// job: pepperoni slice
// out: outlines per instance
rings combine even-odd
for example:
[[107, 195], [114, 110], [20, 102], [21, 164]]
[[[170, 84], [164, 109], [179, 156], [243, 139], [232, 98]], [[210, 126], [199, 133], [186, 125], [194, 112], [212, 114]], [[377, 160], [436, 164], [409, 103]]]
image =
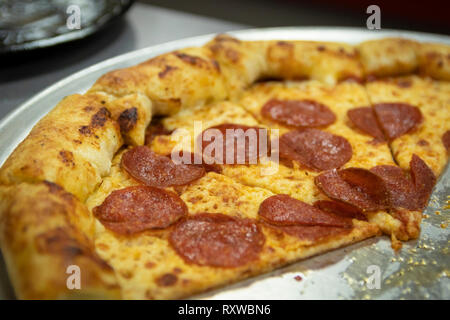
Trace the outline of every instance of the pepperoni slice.
[[426, 207], [429, 197], [436, 182], [436, 178], [433, 172], [419, 156], [413, 154], [410, 164], [410, 172], [406, 171], [398, 167], [386, 165], [373, 167], [371, 171], [381, 177], [384, 181], [390, 193], [391, 202], [393, 207], [398, 208], [403, 208], [411, 210], [422, 210]]
[[277, 225], [296, 225], [319, 226], [347, 227], [352, 227], [352, 220], [340, 217], [331, 213], [327, 213], [320, 210], [315, 207], [284, 194], [279, 194], [266, 199], [261, 203], [258, 214], [269, 223]]
[[405, 103], [382, 103], [374, 105], [374, 110], [381, 128], [388, 139], [391, 140], [413, 130], [418, 127], [423, 120], [423, 118], [419, 108], [410, 105]]
[[374, 167], [369, 170], [382, 178], [386, 185], [390, 193], [391, 202], [392, 206], [397, 207], [402, 207], [411, 210], [415, 210], [417, 207], [417, 200], [415, 194], [415, 188], [409, 173], [401, 168], [396, 166], [386, 165], [382, 165]]
[[350, 228], [329, 227], [323, 226], [305, 226], [301, 225], [285, 226], [276, 226], [268, 224], [263, 225], [273, 230], [277, 230], [286, 233], [299, 239], [305, 241], [309, 241], [314, 242], [323, 241], [329, 238], [333, 237], [348, 234], [353, 230]]
[[350, 204], [364, 211], [375, 211], [389, 208], [390, 204], [389, 193], [386, 186], [381, 178], [375, 174], [367, 170], [359, 168], [348, 168], [341, 170], [330, 170], [321, 174], [315, 178], [315, 183], [321, 191], [325, 193], [330, 198]]
[[423, 209], [425, 208], [433, 188], [436, 183], [436, 178], [433, 172], [421, 158], [414, 154], [413, 154], [411, 159], [410, 164], [411, 175], [414, 182], [415, 190], [417, 194], [418, 208]]
[[297, 161], [306, 166], [312, 169], [319, 170], [327, 170], [340, 167], [349, 161], [352, 156], [352, 148], [349, 142], [344, 138], [330, 133], [315, 129], [304, 129], [302, 130], [297, 130], [286, 133], [280, 137], [279, 145], [280, 151], [280, 159], [285, 162]]
[[100, 206], [95, 207], [93, 210], [94, 215], [98, 218], [105, 227], [117, 233], [121, 234], [128, 235], [151, 229], [165, 228], [172, 224], [187, 214], [188, 210], [186, 204], [175, 194], [162, 189], [146, 186], [133, 186], [122, 189], [113, 191]]
[[265, 237], [257, 224], [251, 220], [232, 217], [221, 214], [215, 214], [204, 213], [197, 214], [177, 224], [169, 237], [170, 244], [175, 250], [187, 263], [191, 263], [203, 266], [222, 267], [237, 267], [245, 265], [257, 259], [265, 243]]
[[314, 206], [325, 212], [336, 214], [336, 215], [348, 218], [362, 220], [367, 220], [367, 218], [361, 211], [361, 210], [354, 206], [343, 202], [331, 200], [319, 200], [314, 203]]
[[383, 132], [378, 124], [373, 108], [369, 107], [362, 107], [354, 109], [348, 111], [347, 114], [348, 117], [351, 121], [357, 128], [373, 137], [378, 141], [385, 141]]
[[202, 177], [205, 173], [204, 168], [200, 166], [181, 164], [176, 164], [167, 157], [158, 155], [151, 151], [151, 149], [145, 146], [138, 146], [128, 151], [122, 156], [121, 165], [133, 178], [149, 186], [164, 188], [166, 187], [173, 186], [185, 185]]
[[[185, 152], [187, 153], [187, 158], [189, 158], [189, 162], [187, 163], [194, 165], [194, 166], [203, 167], [206, 173], [207, 172], [211, 172], [220, 173], [222, 172], [222, 168], [218, 165], [214, 163], [208, 165], [200, 154], [201, 159], [201, 163], [195, 163], [195, 156], [197, 156], [193, 153], [188, 152], [181, 150], [179, 153], [179, 157], [183, 159], [185, 158]], [[170, 154], [165, 156], [170, 157], [173, 156]], [[179, 163], [175, 161], [173, 161], [177, 164]]]
[[[205, 130], [200, 137], [204, 156], [215, 160], [215, 163], [224, 164], [256, 164], [259, 158], [269, 155], [270, 147], [270, 141], [267, 129], [242, 125], [236, 124], [224, 124], [212, 127]], [[218, 137], [215, 136], [220, 133], [220, 140], [215, 141]], [[222, 152], [217, 152], [221, 145]]]
[[447, 152], [450, 152], [450, 130], [448, 130], [443, 134], [442, 139], [442, 141], [444, 145], [445, 149], [446, 147]]
[[326, 126], [332, 123], [336, 120], [336, 117], [332, 111], [326, 106], [318, 102], [311, 100], [285, 100], [271, 99], [262, 107], [261, 114], [265, 117], [289, 126], [302, 127], [313, 127]]

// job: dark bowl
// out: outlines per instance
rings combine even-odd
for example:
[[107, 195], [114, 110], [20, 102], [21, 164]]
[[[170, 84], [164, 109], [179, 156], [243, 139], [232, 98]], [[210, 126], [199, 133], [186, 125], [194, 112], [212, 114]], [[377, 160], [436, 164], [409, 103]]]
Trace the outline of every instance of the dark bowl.
[[135, 0], [76, 0], [2, 0], [0, 4], [0, 54], [25, 51], [48, 47], [84, 38], [104, 28], [127, 11]]

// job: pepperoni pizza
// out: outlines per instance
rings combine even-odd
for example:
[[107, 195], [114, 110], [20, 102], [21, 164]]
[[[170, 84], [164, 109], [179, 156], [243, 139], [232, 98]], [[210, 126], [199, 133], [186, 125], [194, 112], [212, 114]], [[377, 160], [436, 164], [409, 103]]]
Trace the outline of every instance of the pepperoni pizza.
[[[219, 35], [203, 47], [182, 49], [153, 58], [138, 65], [104, 74], [86, 93], [67, 96], [47, 115], [37, 123], [28, 136], [7, 159], [0, 171], [0, 244], [16, 294], [19, 298], [32, 299], [81, 298], [168, 299], [181, 298], [274, 269], [283, 265], [384, 233], [392, 237], [393, 247], [398, 249], [403, 241], [419, 237], [422, 214], [437, 179], [446, 166], [450, 144], [450, 47], [401, 39], [379, 39], [356, 45], [306, 41], [242, 41], [226, 35]], [[68, 290], [66, 270], [75, 265], [81, 272], [80, 290]]]

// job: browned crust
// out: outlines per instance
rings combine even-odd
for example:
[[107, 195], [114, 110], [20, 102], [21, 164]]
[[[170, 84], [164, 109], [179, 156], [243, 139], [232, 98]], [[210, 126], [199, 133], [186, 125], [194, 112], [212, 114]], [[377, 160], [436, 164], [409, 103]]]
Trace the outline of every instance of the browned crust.
[[[87, 298], [119, 298], [120, 294], [114, 273], [110, 266], [95, 254], [93, 244], [94, 220], [86, 207], [73, 196], [55, 184], [47, 182], [36, 184], [24, 183], [8, 187], [0, 186], [0, 194], [2, 201], [0, 205], [0, 241], [3, 254], [8, 267], [8, 271], [18, 297], [22, 299], [56, 299], [72, 297]], [[69, 265], [75, 265], [79, 267], [81, 272], [81, 290], [69, 290], [66, 283], [69, 276], [66, 272]]]
[[101, 177], [108, 173], [112, 157], [122, 143], [118, 124], [112, 119], [109, 111], [103, 104], [103, 97], [98, 95], [73, 95], [65, 98], [47, 115], [37, 123], [25, 140], [18, 146], [6, 161], [0, 170], [0, 184], [9, 185], [24, 182], [36, 182], [46, 180], [59, 184], [66, 190], [74, 194], [81, 200], [85, 200], [101, 181]]
[[357, 46], [366, 77], [368, 79], [383, 77], [399, 76], [414, 73], [418, 73], [424, 76], [428, 76], [437, 80], [450, 81], [450, 46], [442, 44], [426, 43], [422, 43], [408, 39], [396, 38], [386, 38], [384, 39], [372, 40], [361, 43]]

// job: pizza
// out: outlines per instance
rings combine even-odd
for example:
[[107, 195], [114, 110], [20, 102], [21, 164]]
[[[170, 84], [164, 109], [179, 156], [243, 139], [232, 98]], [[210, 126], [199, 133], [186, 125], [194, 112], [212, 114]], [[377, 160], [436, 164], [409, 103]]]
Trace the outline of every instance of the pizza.
[[[0, 242], [10, 278], [18, 299], [96, 298], [127, 299], [171, 299], [182, 298], [272, 270], [278, 267], [375, 236], [389, 235], [394, 249], [400, 249], [401, 242], [419, 237], [422, 214], [435, 184], [447, 164], [450, 145], [450, 46], [394, 38], [372, 40], [356, 45], [340, 43], [305, 41], [243, 41], [227, 35], [219, 35], [203, 46], [178, 50], [158, 56], [132, 67], [112, 71], [100, 77], [86, 93], [67, 96], [36, 125], [5, 162], [0, 171]], [[79, 287], [68, 286], [69, 266], [79, 269]]]

